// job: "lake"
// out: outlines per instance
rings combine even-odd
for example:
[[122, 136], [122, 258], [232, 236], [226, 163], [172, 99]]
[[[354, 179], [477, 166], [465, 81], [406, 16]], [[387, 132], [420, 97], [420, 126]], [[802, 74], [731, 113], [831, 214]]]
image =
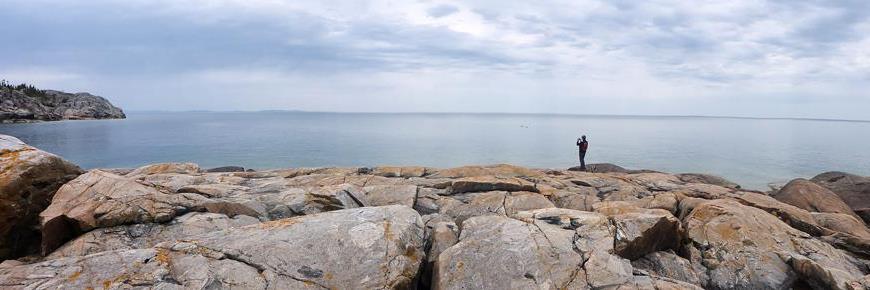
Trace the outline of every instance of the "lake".
[[203, 168], [236, 165], [257, 169], [335, 166], [415, 165], [438, 167], [452, 167], [465, 165], [507, 163], [536, 168], [565, 168], [578, 165], [575, 141], [582, 134], [587, 134], [590, 144], [587, 163], [608, 162], [631, 168], [643, 168], [677, 173], [686, 172], [713, 173], [754, 189], [766, 189], [769, 183], [781, 183], [796, 177], [810, 177], [825, 171], [836, 170], [870, 176], [870, 122], [813, 120], [684, 117], [533, 115], [519, 114], [380, 114], [358, 113], [254, 112], [129, 112], [126, 120], [69, 121], [27, 124], [0, 124], [0, 134], [13, 135], [34, 146], [62, 156], [85, 168], [117, 168], [172, 161], [198, 162]]

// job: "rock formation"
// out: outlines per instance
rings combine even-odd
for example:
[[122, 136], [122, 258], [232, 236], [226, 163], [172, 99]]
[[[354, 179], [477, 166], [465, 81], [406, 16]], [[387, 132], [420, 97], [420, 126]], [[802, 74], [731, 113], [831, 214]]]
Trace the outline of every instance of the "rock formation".
[[306, 289], [310, 288], [353, 289], [864, 289], [870, 285], [870, 228], [849, 213], [790, 205], [760, 192], [745, 191], [726, 180], [706, 176], [639, 171], [606, 173], [530, 169], [507, 165], [473, 166], [445, 169], [413, 167], [341, 168], [300, 168], [252, 172], [208, 172], [191, 163], [165, 163], [128, 170], [92, 170], [63, 185], [41, 215], [43, 257], [6, 261], [0, 264], [0, 285], [5, 289], [89, 288], [222, 289]]
[[78, 93], [74, 94], [50, 90], [20, 90], [7, 86], [0, 86], [0, 122], [24, 122], [70, 120], [105, 119], [122, 119], [126, 117], [122, 110], [112, 105], [109, 101], [102, 97], [92, 95], [88, 93]]
[[82, 173], [81, 169], [57, 156], [37, 149], [27, 145], [18, 139], [10, 136], [0, 135], [0, 260], [28, 255], [36, 252], [40, 242], [39, 219], [39, 213], [49, 205], [56, 190], [68, 181], [72, 180]]
[[827, 188], [836, 194], [851, 207], [854, 212], [860, 216], [866, 223], [870, 223], [870, 177], [859, 176], [852, 174], [841, 172], [828, 172], [815, 176], [810, 180], [816, 183]]

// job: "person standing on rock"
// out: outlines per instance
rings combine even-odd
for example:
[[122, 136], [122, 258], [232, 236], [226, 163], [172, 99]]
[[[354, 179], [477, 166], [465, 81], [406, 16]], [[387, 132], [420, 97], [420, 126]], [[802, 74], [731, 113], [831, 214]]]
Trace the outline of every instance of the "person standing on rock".
[[576, 144], [579, 148], [579, 158], [581, 165], [580, 169], [583, 171], [586, 171], [585, 158], [586, 153], [588, 149], [588, 142], [585, 135], [584, 135], [580, 137], [582, 138], [578, 138]]

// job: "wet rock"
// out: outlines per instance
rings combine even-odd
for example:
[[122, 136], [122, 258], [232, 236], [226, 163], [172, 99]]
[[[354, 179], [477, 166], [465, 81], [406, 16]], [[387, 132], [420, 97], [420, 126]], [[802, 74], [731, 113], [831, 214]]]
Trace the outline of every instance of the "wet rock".
[[717, 176], [708, 174], [690, 173], [684, 173], [675, 175], [682, 181], [688, 183], [694, 183], [707, 184], [719, 186], [731, 189], [740, 189], [741, 186], [724, 178]]
[[205, 172], [210, 173], [216, 173], [237, 172], [246, 172], [245, 168], [240, 166], [224, 166], [222, 167], [211, 168], [206, 170], [205, 171]]
[[82, 257], [61, 258], [33, 264], [0, 268], [0, 285], [18, 288], [46, 288], [67, 287], [76, 289], [97, 288], [112, 288], [205, 289], [238, 287], [248, 289], [302, 289], [306, 288], [367, 289], [377, 288], [404, 289], [412, 287], [423, 257], [423, 226], [419, 216], [412, 209], [402, 206], [389, 206], [343, 210], [270, 222], [208, 233], [176, 242], [167, 242], [149, 249], [109, 251]]
[[838, 195], [831, 191], [810, 181], [803, 179], [794, 179], [772, 196], [780, 201], [793, 205], [811, 212], [819, 212], [838, 213], [851, 215], [858, 219], [860, 219], [843, 200], [840, 199]]
[[10, 258], [14, 258], [38, 252], [38, 247], [33, 246], [40, 244], [40, 239], [38, 214], [48, 206], [58, 188], [65, 183], [81, 174], [82, 170], [77, 166], [64, 160], [57, 156], [37, 149], [26, 144], [14, 137], [0, 134], [0, 261]]
[[97, 170], [94, 170], [84, 174], [64, 185], [58, 190], [50, 206], [40, 213], [42, 228], [42, 253], [47, 254], [71, 238], [95, 228], [106, 227], [132, 223], [165, 222], [180, 214], [190, 211], [202, 205], [207, 199], [198, 195], [186, 193], [170, 194], [117, 175]]

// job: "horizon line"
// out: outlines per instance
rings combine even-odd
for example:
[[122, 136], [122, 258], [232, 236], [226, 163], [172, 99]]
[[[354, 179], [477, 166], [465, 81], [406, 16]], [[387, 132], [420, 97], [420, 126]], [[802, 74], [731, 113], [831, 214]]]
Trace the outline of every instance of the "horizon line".
[[163, 113], [271, 113], [292, 113], [337, 114], [370, 114], [393, 115], [412, 115], [416, 114], [423, 115], [536, 115], [559, 116], [590, 117], [644, 117], [649, 118], [653, 117], [666, 118], [698, 118], [721, 119], [739, 119], [762, 120], [785, 120], [808, 121], [843, 122], [847, 122], [870, 123], [870, 119], [865, 120], [857, 119], [813, 118], [807, 117], [767, 117], [720, 115], [682, 115], [678, 114], [670, 115], [665, 114], [661, 115], [647, 114], [587, 114], [565, 113], [542, 113], [520, 112], [363, 112], [341, 111], [320, 111], [271, 109], [269, 110], [125, 110], [126, 112]]

